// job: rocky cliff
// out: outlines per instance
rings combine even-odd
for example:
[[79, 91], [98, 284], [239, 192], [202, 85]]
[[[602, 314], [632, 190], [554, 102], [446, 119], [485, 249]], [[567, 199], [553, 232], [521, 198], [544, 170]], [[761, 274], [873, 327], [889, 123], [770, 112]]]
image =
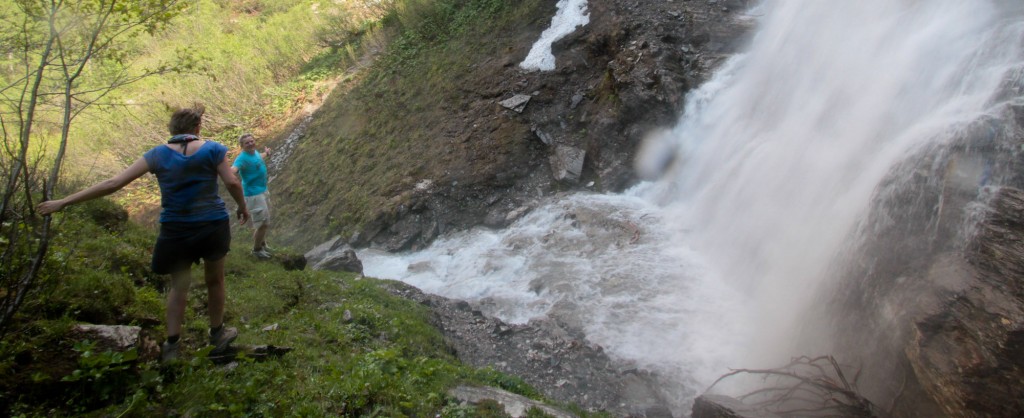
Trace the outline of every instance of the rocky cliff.
[[830, 324], [836, 353], [862, 373], [864, 393], [895, 416], [1007, 417], [1024, 415], [1024, 345], [1021, 337], [1024, 330], [1024, 202], [1021, 151], [1024, 136], [1021, 107], [1009, 107], [1002, 112], [968, 124], [951, 143], [935, 146], [894, 170], [890, 180], [877, 190], [871, 217], [865, 222], [845, 268], [834, 297], [839, 308]]

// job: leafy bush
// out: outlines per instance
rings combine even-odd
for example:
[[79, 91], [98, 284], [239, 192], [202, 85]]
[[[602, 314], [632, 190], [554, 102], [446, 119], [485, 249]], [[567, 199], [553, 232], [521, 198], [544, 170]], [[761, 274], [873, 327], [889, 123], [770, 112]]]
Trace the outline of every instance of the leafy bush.
[[65, 382], [76, 382], [77, 399], [90, 403], [99, 402], [119, 401], [124, 398], [125, 390], [136, 377], [134, 373], [129, 372], [138, 356], [137, 350], [133, 349], [126, 352], [115, 352], [108, 350], [102, 352], [96, 351], [96, 343], [88, 340], [84, 340], [74, 345], [73, 350], [79, 354], [78, 367], [70, 374], [61, 379]]

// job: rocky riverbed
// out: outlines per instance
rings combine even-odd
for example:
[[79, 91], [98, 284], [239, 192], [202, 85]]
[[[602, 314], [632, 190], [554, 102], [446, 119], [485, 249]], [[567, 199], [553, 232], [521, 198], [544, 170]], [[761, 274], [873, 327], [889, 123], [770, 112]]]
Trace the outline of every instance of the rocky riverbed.
[[521, 378], [549, 398], [564, 403], [573, 403], [591, 411], [607, 411], [616, 416], [643, 417], [673, 417], [667, 401], [658, 397], [658, 376], [614, 360], [607, 355], [600, 346], [587, 342], [583, 336], [547, 321], [533, 321], [524, 325], [511, 325], [485, 315], [468, 303], [427, 294], [414, 287], [398, 282], [390, 282], [389, 289], [393, 294], [416, 301], [431, 308], [434, 324], [445, 336], [448, 343], [460, 360], [475, 367], [489, 367]]

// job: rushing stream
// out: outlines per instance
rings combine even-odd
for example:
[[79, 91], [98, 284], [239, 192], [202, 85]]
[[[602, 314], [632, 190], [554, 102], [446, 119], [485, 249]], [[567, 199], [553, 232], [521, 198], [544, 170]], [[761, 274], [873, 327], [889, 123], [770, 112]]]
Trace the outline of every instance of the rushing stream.
[[440, 238], [432, 247], [415, 253], [388, 254], [367, 250], [359, 252], [368, 276], [402, 280], [431, 293], [468, 300], [487, 313], [515, 323], [545, 316], [584, 330], [588, 338], [615, 357], [664, 374], [691, 390], [674, 401], [684, 404], [730, 367], [767, 367], [804, 350], [793, 346], [800, 314], [825, 297], [815, 292], [827, 284], [827, 269], [869, 207], [874, 190], [895, 164], [922, 147], [946, 141], [951, 131], [1013, 100], [1020, 101], [1020, 95], [995, 101], [995, 93], [1011, 77], [1021, 78], [1023, 17], [1019, 0], [839, 0], [835, 1], [770, 1], [749, 13], [762, 17], [747, 52], [725, 62], [709, 82], [689, 94], [685, 113], [672, 131], [651, 137], [640, 154], [638, 169], [660, 178], [617, 195], [577, 194], [549, 201], [504, 230], [471, 230]]

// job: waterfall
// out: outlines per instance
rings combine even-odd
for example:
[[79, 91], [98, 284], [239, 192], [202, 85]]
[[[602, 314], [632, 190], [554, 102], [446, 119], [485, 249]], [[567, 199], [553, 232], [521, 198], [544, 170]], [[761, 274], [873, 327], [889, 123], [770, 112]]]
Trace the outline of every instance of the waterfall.
[[821, 292], [830, 282], [830, 265], [865, 218], [880, 184], [903, 160], [927, 147], [940, 146], [964, 126], [1021, 100], [1020, 94], [997, 94], [1015, 74], [1019, 86], [1022, 63], [1023, 7], [1016, 1], [976, 0], [851, 0], [847, 1], [768, 1], [750, 14], [764, 15], [747, 51], [726, 61], [708, 83], [688, 95], [685, 113], [674, 128], [645, 142], [637, 168], [659, 178], [617, 195], [577, 194], [549, 201], [504, 230], [471, 230], [443, 237], [425, 251], [394, 255], [367, 250], [360, 253], [369, 276], [402, 280], [429, 292], [471, 301], [487, 313], [517, 323], [544, 316], [575, 327], [615, 357], [671, 377], [679, 386], [665, 388], [676, 405], [684, 405], [730, 367], [769, 367], [808, 348], [795, 346], [805, 312], [827, 299]]
[[691, 230], [687, 242], [732, 285], [747, 295], [760, 324], [752, 336], [768, 360], [796, 350], [785, 343], [792, 340], [793, 322], [801, 315], [826, 279], [826, 269], [868, 207], [874, 190], [891, 168], [919, 148], [949, 139], [956, 127], [980, 117], [997, 105], [990, 101], [1010, 69], [1020, 67], [1021, 26], [1019, 6], [1012, 17], [997, 3], [982, 1], [771, 2], [763, 6], [766, 15], [748, 53], [727, 63], [708, 87], [717, 91], [701, 93], [669, 137], [678, 153], [662, 188], [654, 196], [681, 220], [680, 230]]

